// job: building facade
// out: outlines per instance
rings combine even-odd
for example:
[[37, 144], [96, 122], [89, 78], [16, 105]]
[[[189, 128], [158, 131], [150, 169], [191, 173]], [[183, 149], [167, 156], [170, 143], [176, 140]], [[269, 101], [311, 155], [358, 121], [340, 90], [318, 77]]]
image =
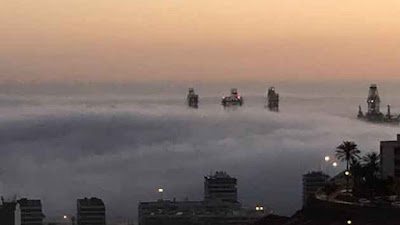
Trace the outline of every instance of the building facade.
[[370, 87], [367, 101], [368, 107], [367, 116], [382, 116], [382, 114], [380, 111], [380, 98], [378, 92], [377, 86], [376, 84], [372, 84]]
[[267, 106], [270, 111], [273, 111], [278, 112], [279, 110], [279, 95], [276, 91], [274, 87], [270, 87], [272, 88], [269, 88], [267, 93], [266, 96], [267, 102]]
[[205, 175], [204, 184], [204, 200], [218, 200], [230, 202], [237, 202], [237, 179], [230, 176], [225, 172], [221, 171], [217, 171], [214, 175], [206, 176]]
[[305, 204], [306, 206], [309, 199], [315, 196], [315, 194], [319, 189], [324, 187], [329, 177], [328, 175], [320, 171], [313, 171], [303, 175], [303, 207]]
[[31, 200], [24, 198], [17, 201], [7, 202], [2, 202], [2, 205], [0, 205], [0, 224], [3, 225], [43, 225], [43, 221], [44, 215], [42, 211], [42, 206], [40, 200]]
[[195, 92], [193, 88], [189, 88], [189, 92], [187, 96], [187, 105], [192, 108], [198, 108], [199, 97]]
[[400, 178], [400, 134], [397, 135], [397, 140], [389, 141], [381, 141], [380, 144], [380, 153], [381, 173], [382, 177], [386, 179], [390, 177], [395, 178]]
[[243, 208], [237, 200], [236, 178], [231, 177], [225, 172], [218, 172], [213, 175], [205, 176], [204, 185], [204, 201], [172, 201], [161, 199], [154, 202], [141, 202], [139, 205], [139, 225], [226, 225], [247, 225], [252, 224], [264, 216], [264, 209], [260, 210], [259, 206], [257, 211], [253, 208], [249, 209]]
[[106, 215], [105, 206], [102, 200], [97, 198], [86, 198], [82, 199], [78, 199], [77, 202], [77, 225], [105, 225], [106, 223]]
[[[16, 207], [16, 215], [17, 222], [20, 222], [19, 224], [17, 223], [17, 225], [42, 225], [44, 216], [42, 212], [42, 208], [41, 201], [39, 200], [29, 200], [25, 198], [18, 201]], [[17, 220], [20, 218], [20, 221]]]

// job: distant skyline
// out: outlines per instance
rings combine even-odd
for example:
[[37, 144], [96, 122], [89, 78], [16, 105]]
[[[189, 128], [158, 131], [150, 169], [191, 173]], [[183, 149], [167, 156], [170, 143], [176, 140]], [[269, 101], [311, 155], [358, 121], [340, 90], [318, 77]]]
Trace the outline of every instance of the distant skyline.
[[350, 0], [346, 1], [330, 0], [319, 1], [311, 0], [239, 0], [172, 0], [166, 1], [144, 0], [96, 0], [36, 0], [10, 0], [2, 3], [0, 14], [2, 34], [0, 38], [0, 82], [69, 82], [73, 81], [118, 82], [155, 81], [161, 80], [174, 81], [196, 81], [247, 80], [251, 81], [266, 80], [282, 81], [289, 80], [303, 81], [356, 79], [377, 80], [398, 80], [400, 68], [400, 18], [399, 14], [400, 4], [398, 0], [377, 1], [373, 0]]

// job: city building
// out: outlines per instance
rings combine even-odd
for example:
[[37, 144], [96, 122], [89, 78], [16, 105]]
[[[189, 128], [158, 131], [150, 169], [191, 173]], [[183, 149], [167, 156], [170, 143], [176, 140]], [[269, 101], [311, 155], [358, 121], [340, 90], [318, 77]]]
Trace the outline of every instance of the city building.
[[376, 84], [372, 84], [370, 87], [368, 96], [367, 101], [368, 107], [367, 116], [382, 116], [382, 114], [380, 111], [380, 98]]
[[139, 203], [139, 225], [204, 225], [208, 224], [217, 225], [245, 225], [252, 224], [266, 215], [263, 206], [259, 206], [249, 209], [243, 207], [237, 200], [237, 195], [236, 178], [231, 177], [225, 172], [218, 172], [209, 176], [205, 176], [204, 185], [204, 201], [190, 201], [186, 200], [182, 201], [160, 199], [154, 202], [143, 202]]
[[0, 206], [0, 220], [2, 225], [15, 225], [16, 218], [15, 217], [16, 204], [18, 204], [14, 201], [10, 202], [6, 202], [2, 201], [2, 203]]
[[86, 198], [82, 199], [78, 199], [77, 202], [77, 225], [105, 225], [106, 223], [106, 219], [105, 206], [102, 200], [97, 198]]
[[380, 153], [381, 173], [383, 178], [387, 178], [389, 177], [396, 178], [400, 178], [400, 134], [397, 135], [397, 140], [389, 141], [381, 141], [380, 144]]
[[195, 92], [193, 88], [189, 88], [189, 91], [187, 97], [187, 105], [192, 108], [198, 108], [198, 100], [199, 98], [197, 94], [195, 94]]
[[232, 87], [230, 96], [224, 96], [222, 99], [221, 103], [224, 107], [237, 106], [242, 106], [244, 102], [243, 98], [238, 92], [236, 88], [233, 88]]
[[204, 200], [216, 200], [232, 202], [237, 202], [237, 182], [236, 178], [230, 177], [227, 173], [222, 171], [217, 171], [214, 175], [206, 176], [204, 178]]
[[356, 116], [360, 119], [366, 120], [371, 122], [390, 123], [399, 123], [399, 118], [400, 116], [395, 116], [391, 114], [391, 108], [389, 104], [387, 107], [387, 111], [386, 115], [383, 114], [380, 109], [381, 100], [379, 95], [377, 86], [376, 84], [372, 84], [369, 89], [369, 91], [367, 99], [367, 106], [368, 108], [366, 113], [363, 112], [361, 106], [359, 106], [358, 116]]
[[267, 103], [266, 106], [271, 111], [278, 112], [279, 110], [279, 95], [276, 91], [274, 87], [270, 87], [272, 88], [269, 88], [267, 93], [266, 96]]
[[43, 223], [43, 218], [44, 216], [42, 212], [42, 208], [41, 201], [39, 200], [29, 200], [25, 198], [24, 199], [20, 199], [17, 203], [16, 208], [17, 222], [19, 217], [20, 219], [20, 224], [23, 225], [42, 225]]
[[313, 197], [314, 197], [316, 192], [320, 189], [324, 187], [326, 183], [330, 176], [326, 174], [321, 171], [314, 171], [303, 175], [303, 206], [307, 205], [308, 200]]
[[5, 202], [4, 200], [0, 206], [0, 219], [1, 225], [43, 225], [43, 221], [44, 215], [42, 212], [42, 206], [40, 200], [31, 200], [24, 198], [17, 201]]

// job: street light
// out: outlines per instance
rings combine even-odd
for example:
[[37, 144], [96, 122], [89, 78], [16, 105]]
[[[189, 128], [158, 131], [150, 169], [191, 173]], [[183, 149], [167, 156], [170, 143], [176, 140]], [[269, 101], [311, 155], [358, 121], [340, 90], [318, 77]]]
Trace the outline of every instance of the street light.
[[163, 195], [164, 189], [160, 188], [159, 187], [158, 192], [160, 195], [160, 200], [163, 200]]
[[350, 175], [350, 172], [349, 171], [345, 171], [345, 175], [348, 176]]
[[75, 217], [73, 216], [63, 215], [63, 219], [69, 224], [74, 225], [75, 223]]
[[347, 220], [347, 224], [350, 224], [348, 225], [352, 224], [352, 221], [351, 220]]
[[335, 167], [339, 166], [338, 165], [338, 163], [337, 162], [333, 162], [332, 166]]
[[330, 161], [330, 157], [329, 156], [325, 156], [325, 160], [326, 162]]

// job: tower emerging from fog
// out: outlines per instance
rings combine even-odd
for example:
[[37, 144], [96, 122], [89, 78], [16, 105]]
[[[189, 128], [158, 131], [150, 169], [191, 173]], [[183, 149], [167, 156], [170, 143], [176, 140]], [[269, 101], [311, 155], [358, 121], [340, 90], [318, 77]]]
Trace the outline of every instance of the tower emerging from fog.
[[267, 107], [268, 107], [270, 111], [278, 112], [279, 110], [279, 94], [277, 93], [276, 92], [274, 87], [272, 87], [268, 89], [267, 96]]
[[367, 100], [368, 106], [367, 116], [381, 116], [382, 114], [380, 111], [380, 98], [378, 92], [377, 85], [375, 84], [373, 84], [370, 86], [368, 98]]
[[189, 88], [189, 91], [187, 97], [187, 105], [192, 108], [198, 108], [198, 98], [199, 98], [197, 94], [195, 94], [194, 88]]
[[372, 84], [369, 89], [369, 91], [367, 99], [367, 105], [368, 109], [364, 116], [364, 114], [360, 105], [359, 107], [358, 118], [373, 122], [397, 123], [399, 123], [400, 119], [399, 115], [396, 116], [392, 115], [390, 105], [388, 105], [387, 109], [387, 113], [385, 116], [380, 110], [380, 105], [381, 101], [376, 84]]
[[231, 95], [229, 96], [224, 96], [222, 99], [221, 103], [224, 107], [237, 106], [242, 106], [244, 102], [243, 98], [238, 92], [236, 88], [232, 88], [231, 91]]
[[228, 175], [226, 172], [221, 171], [217, 171], [214, 175], [206, 176], [205, 175], [204, 186], [204, 200], [219, 200], [229, 202], [237, 202], [237, 179]]

